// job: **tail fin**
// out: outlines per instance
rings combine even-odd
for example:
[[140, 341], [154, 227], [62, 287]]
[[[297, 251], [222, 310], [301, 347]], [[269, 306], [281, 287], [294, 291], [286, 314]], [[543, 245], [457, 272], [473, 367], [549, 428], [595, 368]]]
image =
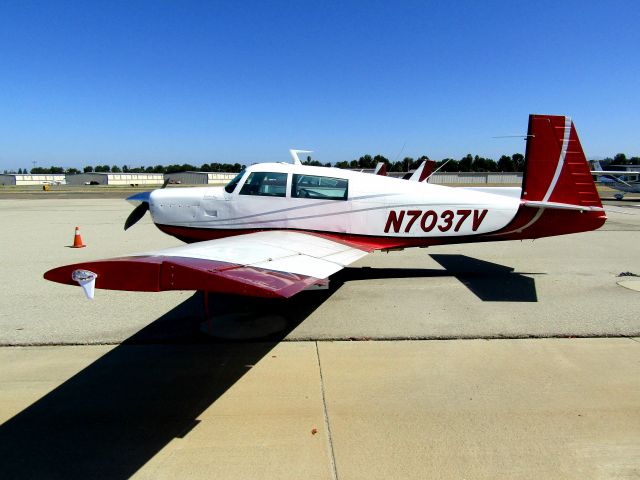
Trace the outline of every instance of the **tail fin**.
[[530, 115], [529, 120], [522, 195], [522, 200], [526, 202], [547, 202], [587, 207], [602, 207], [601, 202], [575, 128], [570, 117], [545, 115]]
[[374, 174], [376, 175], [387, 176], [387, 170], [386, 163], [382, 162], [378, 162], [375, 167]]
[[433, 173], [436, 162], [432, 160], [426, 159], [428, 160], [423, 160], [416, 170], [409, 178], [410, 181], [414, 181], [421, 182], [425, 181]]
[[521, 206], [509, 225], [492, 236], [510, 240], [515, 239], [536, 238], [594, 230], [600, 227], [607, 220], [587, 162], [574, 126], [569, 116], [530, 115], [525, 160], [525, 168], [521, 198]]

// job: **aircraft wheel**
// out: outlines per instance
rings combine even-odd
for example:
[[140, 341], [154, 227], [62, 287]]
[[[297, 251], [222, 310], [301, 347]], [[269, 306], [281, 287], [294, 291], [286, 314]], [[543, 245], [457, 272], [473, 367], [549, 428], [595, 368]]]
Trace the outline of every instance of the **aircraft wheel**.
[[614, 198], [617, 200], [621, 200], [623, 199], [623, 195], [621, 194], [614, 194]]

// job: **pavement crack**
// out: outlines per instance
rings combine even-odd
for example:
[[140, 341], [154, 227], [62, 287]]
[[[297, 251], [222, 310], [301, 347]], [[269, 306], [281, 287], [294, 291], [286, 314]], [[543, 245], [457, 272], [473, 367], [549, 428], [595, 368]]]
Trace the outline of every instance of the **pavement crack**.
[[327, 406], [325, 391], [324, 380], [318, 345], [318, 341], [315, 341], [316, 352], [319, 371], [320, 383], [324, 417], [325, 424], [330, 453], [330, 464], [334, 480], [339, 480], [336, 463], [331, 429]]

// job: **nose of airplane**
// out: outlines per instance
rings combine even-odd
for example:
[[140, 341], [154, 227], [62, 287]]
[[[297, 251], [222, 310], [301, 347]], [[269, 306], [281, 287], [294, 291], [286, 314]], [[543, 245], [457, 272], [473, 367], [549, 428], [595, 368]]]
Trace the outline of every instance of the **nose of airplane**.
[[162, 189], [151, 192], [148, 202], [152, 218], [155, 223], [168, 224], [190, 222], [195, 220], [203, 195], [202, 189], [198, 188], [173, 188], [169, 189]]

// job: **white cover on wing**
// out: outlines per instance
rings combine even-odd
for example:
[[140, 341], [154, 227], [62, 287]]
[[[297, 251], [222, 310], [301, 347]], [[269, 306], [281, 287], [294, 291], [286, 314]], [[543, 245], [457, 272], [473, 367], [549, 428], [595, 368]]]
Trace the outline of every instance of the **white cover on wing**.
[[323, 279], [365, 256], [369, 252], [331, 240], [306, 233], [279, 230], [252, 233], [195, 243], [151, 252], [141, 253], [133, 256], [153, 256], [195, 258], [225, 262], [283, 272], [298, 274]]

